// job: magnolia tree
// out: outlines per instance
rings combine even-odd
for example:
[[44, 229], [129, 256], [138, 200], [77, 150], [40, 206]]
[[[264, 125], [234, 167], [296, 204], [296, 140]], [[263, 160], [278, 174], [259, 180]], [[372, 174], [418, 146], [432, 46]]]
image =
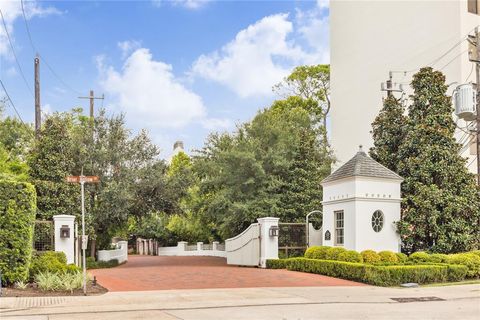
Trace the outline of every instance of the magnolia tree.
[[430, 68], [422, 68], [413, 78], [412, 85], [414, 92], [411, 97], [412, 103], [408, 108], [408, 115], [404, 115], [403, 106], [392, 97], [385, 99], [383, 108], [373, 124], [374, 147], [370, 151], [371, 156], [384, 165], [400, 174], [405, 180], [402, 185], [402, 218], [398, 225], [398, 229], [402, 237], [403, 249], [407, 252], [422, 250], [447, 253], [478, 249], [480, 241], [480, 202], [479, 189], [476, 185], [474, 175], [469, 172], [466, 166], [466, 159], [460, 155], [461, 146], [454, 137], [455, 125], [452, 116], [453, 110], [451, 99], [446, 93], [448, 88], [443, 74]]

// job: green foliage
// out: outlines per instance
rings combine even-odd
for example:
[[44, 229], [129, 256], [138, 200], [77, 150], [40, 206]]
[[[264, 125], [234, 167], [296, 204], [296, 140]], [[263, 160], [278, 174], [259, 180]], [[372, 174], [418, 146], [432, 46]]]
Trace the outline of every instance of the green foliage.
[[[30, 278], [34, 278], [37, 274], [42, 273], [48, 272], [53, 273], [61, 273], [67, 271], [67, 260], [65, 255], [63, 252], [48, 251], [40, 253], [35, 253], [32, 257], [32, 261], [29, 272]], [[68, 267], [70, 272], [71, 267]]]
[[327, 249], [325, 255], [325, 260], [338, 260], [338, 256], [342, 253], [346, 251], [346, 249], [342, 247], [331, 247]]
[[196, 242], [200, 241], [205, 242], [210, 242], [214, 240], [211, 236], [212, 224], [206, 224], [201, 218], [200, 214], [193, 214], [192, 212], [188, 212], [184, 215], [174, 214], [169, 219], [168, 225], [166, 226], [167, 230], [173, 234], [180, 240], [190, 242]]
[[450, 281], [460, 281], [464, 279], [468, 269], [464, 266], [446, 265], [431, 265], [379, 266], [360, 263], [300, 258], [292, 258], [271, 263], [271, 266], [280, 268], [285, 267], [290, 270], [313, 273], [376, 285], [383, 286], [394, 286], [409, 282], [422, 283], [428, 283]]
[[286, 269], [287, 265], [287, 259], [268, 259], [266, 262], [266, 267], [269, 269]]
[[398, 262], [398, 258], [396, 254], [394, 252], [390, 251], [382, 251], [377, 253], [379, 255], [382, 262], [389, 263], [396, 263]]
[[28, 272], [31, 260], [33, 231], [35, 216], [36, 200], [34, 187], [30, 183], [0, 180], [0, 268], [2, 275], [1, 282], [12, 283], [19, 281], [26, 281], [28, 277]]
[[363, 259], [361, 254], [353, 250], [346, 250], [348, 251], [341, 252], [338, 256], [337, 260], [339, 261], [352, 262], [359, 262], [359, 263], [363, 262]]
[[11, 156], [11, 154], [5, 149], [0, 142], [0, 179], [5, 180], [26, 181], [28, 178], [28, 166], [23, 162]]
[[466, 160], [460, 154], [461, 145], [457, 142], [454, 135], [456, 127], [452, 117], [453, 110], [451, 99], [446, 93], [448, 87], [445, 83], [445, 75], [429, 67], [421, 69], [413, 78], [412, 85], [414, 93], [411, 97], [412, 103], [408, 108], [408, 116], [404, 116], [404, 108], [400, 102], [393, 97], [385, 99], [383, 108], [372, 125], [373, 129], [374, 146], [370, 153], [373, 158], [405, 178], [402, 188], [402, 218], [397, 226], [402, 238], [403, 250], [408, 253], [421, 250], [445, 253], [464, 251], [478, 248], [480, 241], [480, 195], [473, 176], [466, 167]]
[[421, 262], [430, 262], [430, 255], [426, 252], [414, 252], [416, 253], [412, 253], [409, 257], [409, 260], [416, 263]]
[[242, 125], [232, 134], [214, 134], [209, 137], [205, 147], [195, 155], [193, 168], [199, 179], [198, 201], [192, 210], [203, 215], [205, 220], [214, 223], [221, 238], [228, 238], [241, 232], [259, 217], [273, 215], [285, 222], [298, 222], [303, 221], [305, 214], [320, 207], [322, 191], [319, 183], [329, 172], [332, 159], [327, 147], [318, 140], [317, 123], [308, 112], [300, 107], [274, 108], [260, 111], [252, 121]]
[[377, 263], [381, 261], [381, 256], [380, 258], [379, 254], [372, 250], [365, 250], [361, 252], [362, 257], [364, 262], [369, 264], [373, 264]]
[[403, 141], [406, 134], [406, 124], [407, 120], [404, 114], [405, 113], [405, 109], [400, 100], [396, 99], [393, 95], [383, 100], [383, 107], [372, 124], [372, 134], [374, 145], [370, 150], [369, 153], [372, 158], [393, 171], [398, 172], [398, 168], [397, 167], [400, 160], [398, 150]]
[[[83, 282], [83, 276], [82, 272], [78, 271], [70, 273], [64, 273], [48, 272], [39, 272], [35, 277], [35, 281], [40, 289], [46, 291], [56, 291], [63, 290], [73, 292], [73, 290], [82, 288]], [[89, 281], [89, 277], [87, 274], [87, 281]]]
[[31, 124], [25, 124], [16, 118], [8, 117], [3, 117], [3, 109], [1, 104], [0, 106], [0, 143], [5, 149], [12, 159], [20, 162], [24, 162], [33, 145], [34, 137], [33, 129]]
[[92, 257], [88, 257], [86, 261], [87, 267], [87, 269], [95, 269], [110, 268], [115, 267], [119, 265], [119, 261], [117, 259], [113, 259], [108, 261], [94, 261], [96, 260]]
[[395, 253], [397, 257], [399, 263], [406, 263], [404, 262], [408, 261], [408, 256], [406, 254], [402, 253]]
[[480, 276], [480, 256], [477, 255], [472, 253], [460, 253], [458, 254], [450, 255], [448, 259], [448, 263], [450, 264], [454, 264], [466, 266], [468, 269], [467, 276], [471, 278], [479, 278]]
[[480, 203], [479, 190], [472, 175], [466, 167], [466, 159], [460, 155], [461, 146], [454, 137], [456, 127], [452, 117], [453, 110], [451, 99], [446, 93], [448, 87], [445, 83], [445, 76], [440, 72], [424, 67], [413, 77], [412, 86], [414, 90], [413, 103], [409, 108], [407, 133], [399, 151], [398, 173], [406, 179], [402, 186], [403, 198], [403, 217], [399, 227], [405, 249], [409, 251], [427, 250], [442, 253], [465, 251], [478, 246], [480, 234]]
[[327, 250], [331, 247], [325, 246], [310, 246], [306, 251], [304, 255], [305, 258], [316, 259], [324, 259], [326, 258], [326, 254]]

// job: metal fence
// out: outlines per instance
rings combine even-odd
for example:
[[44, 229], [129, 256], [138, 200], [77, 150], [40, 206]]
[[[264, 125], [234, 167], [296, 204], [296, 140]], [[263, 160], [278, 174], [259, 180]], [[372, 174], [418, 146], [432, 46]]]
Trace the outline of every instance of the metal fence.
[[54, 250], [54, 226], [53, 221], [48, 221], [37, 220], [35, 223], [34, 228], [33, 245], [33, 249], [37, 251], [45, 251]]
[[307, 247], [307, 232], [305, 223], [279, 223], [279, 235], [278, 240], [279, 252], [279, 256], [290, 257], [303, 255]]

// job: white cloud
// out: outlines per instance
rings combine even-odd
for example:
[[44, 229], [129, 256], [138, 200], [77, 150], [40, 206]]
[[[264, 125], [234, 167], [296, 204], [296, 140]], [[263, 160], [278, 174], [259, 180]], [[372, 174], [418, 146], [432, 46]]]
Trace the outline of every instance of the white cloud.
[[175, 128], [181, 127], [196, 120], [203, 119], [206, 113], [201, 97], [189, 90], [175, 78], [172, 72], [172, 66], [160, 61], [154, 61], [149, 49], [141, 48], [133, 52], [125, 62], [121, 70], [117, 71], [112, 66], [108, 67], [103, 64], [103, 59], [98, 59], [98, 64], [101, 75], [101, 84], [108, 95], [112, 96], [119, 107], [138, 122], [147, 127]]
[[164, 3], [168, 3], [175, 6], [180, 6], [189, 9], [193, 10], [198, 9], [204, 7], [207, 3], [211, 1], [212, 0], [152, 0], [152, 4], [157, 7], [161, 7]]
[[[13, 30], [14, 22], [18, 19], [23, 19], [22, 14], [21, 1], [10, 1], [0, 0], [0, 9], [4, 17], [6, 26], [12, 40], [14, 41], [13, 36], [14, 28]], [[44, 17], [53, 14], [60, 14], [60, 11], [53, 7], [43, 7], [36, 1], [24, 1], [24, 7], [27, 20], [28, 20], [34, 17]], [[10, 47], [8, 43], [7, 35], [4, 29], [3, 23], [0, 23], [0, 56], [10, 57]]]
[[121, 50], [122, 54], [122, 59], [125, 59], [131, 53], [135, 50], [140, 48], [141, 46], [141, 42], [136, 40], [125, 40], [127, 41], [122, 41], [117, 43], [118, 48]]
[[294, 67], [303, 64], [329, 63], [329, 47], [328, 2], [319, 0], [313, 9], [305, 11], [298, 10], [293, 20], [288, 14], [278, 14], [265, 17], [237, 33], [234, 39], [217, 50], [208, 54], [202, 55], [192, 64], [191, 75], [214, 81], [227, 87], [241, 97], [262, 96], [267, 96], [272, 94], [271, 88], [289, 74]]
[[293, 30], [293, 23], [289, 21], [287, 14], [278, 14], [266, 17], [238, 33], [234, 39], [219, 50], [209, 54], [200, 56], [194, 63], [192, 70], [194, 75], [215, 81], [224, 84], [242, 97], [270, 94], [272, 86], [287, 75], [292, 66], [302, 61], [304, 53], [300, 48], [286, 38]]

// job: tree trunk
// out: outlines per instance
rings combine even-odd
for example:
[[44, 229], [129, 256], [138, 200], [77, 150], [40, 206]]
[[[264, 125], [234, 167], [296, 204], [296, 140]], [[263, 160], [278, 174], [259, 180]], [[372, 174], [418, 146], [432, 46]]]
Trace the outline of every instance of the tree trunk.
[[96, 245], [96, 240], [94, 239], [91, 240], [90, 251], [90, 257], [94, 257], [95, 259]]

